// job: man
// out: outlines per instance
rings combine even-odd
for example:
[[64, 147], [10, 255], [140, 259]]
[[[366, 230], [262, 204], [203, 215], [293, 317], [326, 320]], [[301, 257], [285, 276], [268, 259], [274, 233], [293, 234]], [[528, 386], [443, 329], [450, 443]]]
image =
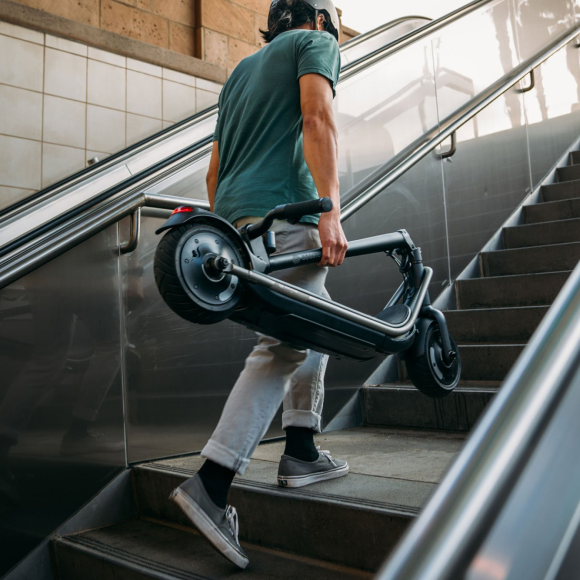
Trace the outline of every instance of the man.
[[[337, 163], [337, 130], [334, 122], [332, 102], [340, 68], [337, 12], [330, 0], [277, 0], [270, 7], [267, 31], [262, 31], [268, 45], [239, 64], [223, 88], [207, 181], [211, 210], [238, 226], [256, 221], [277, 205], [330, 196], [334, 210], [321, 216], [307, 216], [294, 226], [282, 220], [274, 224], [279, 253], [323, 247], [322, 259], [318, 265], [303, 266], [277, 273], [278, 278], [328, 297], [324, 285], [328, 266], [340, 266], [348, 246], [340, 222], [340, 205]], [[318, 450], [314, 443], [314, 434], [320, 432], [323, 397], [323, 380], [328, 357], [319, 353], [299, 350], [270, 337], [259, 335], [259, 339], [229, 397], [216, 430], [201, 454], [207, 459], [200, 471], [172, 493], [172, 498], [206, 537], [223, 555], [243, 569], [249, 561], [239, 545], [237, 515], [234, 508], [227, 506], [227, 496], [234, 475], [243, 473], [254, 450], [265, 434], [279, 406], [283, 402], [283, 427], [286, 432], [286, 447], [279, 466], [278, 484], [295, 487], [346, 475], [348, 464]]]

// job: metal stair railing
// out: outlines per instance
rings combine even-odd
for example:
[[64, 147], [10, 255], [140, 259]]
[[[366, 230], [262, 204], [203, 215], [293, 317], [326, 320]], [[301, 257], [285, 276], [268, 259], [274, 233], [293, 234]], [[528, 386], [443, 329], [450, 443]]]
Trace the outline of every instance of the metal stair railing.
[[496, 396], [447, 474], [378, 577], [382, 580], [450, 580], [463, 577], [509, 497], [541, 437], [546, 431], [555, 412], [570, 389], [579, 388], [580, 352], [580, 266], [578, 264]]

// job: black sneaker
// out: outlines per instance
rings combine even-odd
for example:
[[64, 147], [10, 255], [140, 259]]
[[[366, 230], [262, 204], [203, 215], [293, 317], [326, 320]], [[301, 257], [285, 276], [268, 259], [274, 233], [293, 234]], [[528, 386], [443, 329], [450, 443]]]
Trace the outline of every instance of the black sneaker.
[[349, 471], [349, 467], [346, 461], [335, 459], [330, 455], [329, 451], [321, 450], [318, 446], [319, 456], [318, 460], [312, 462], [296, 459], [287, 455], [282, 455], [279, 467], [277, 480], [279, 486], [296, 488], [323, 481], [341, 477], [346, 475]]
[[215, 505], [207, 493], [199, 475], [195, 475], [177, 488], [170, 494], [170, 499], [175, 502], [198, 529], [222, 555], [242, 569], [247, 567], [249, 560], [239, 544], [238, 536], [239, 530], [237, 513], [234, 507], [228, 505], [225, 510]]

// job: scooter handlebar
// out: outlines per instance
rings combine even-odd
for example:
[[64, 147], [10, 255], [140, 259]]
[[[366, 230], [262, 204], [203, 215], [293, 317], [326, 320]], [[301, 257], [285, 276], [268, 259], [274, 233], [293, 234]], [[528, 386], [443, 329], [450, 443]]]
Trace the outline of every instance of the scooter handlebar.
[[333, 204], [330, 198], [327, 197], [309, 201], [290, 204], [280, 205], [272, 210], [260, 221], [251, 225], [245, 226], [245, 231], [250, 239], [254, 239], [267, 232], [272, 225], [275, 219], [284, 220], [295, 222], [307, 215], [330, 212], [333, 208]]
[[307, 215], [330, 212], [333, 208], [333, 203], [331, 199], [327, 197], [309, 201], [287, 204], [283, 206], [278, 206], [277, 210], [279, 209], [283, 219], [290, 220], [298, 220]]

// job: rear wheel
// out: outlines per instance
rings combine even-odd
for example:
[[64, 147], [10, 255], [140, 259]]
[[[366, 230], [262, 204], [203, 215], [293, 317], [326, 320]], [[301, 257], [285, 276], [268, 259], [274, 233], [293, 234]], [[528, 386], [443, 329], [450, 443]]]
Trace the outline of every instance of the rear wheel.
[[234, 237], [227, 236], [222, 230], [202, 222], [190, 222], [167, 232], [157, 247], [154, 264], [155, 279], [162, 298], [173, 311], [186, 320], [199, 324], [214, 324], [227, 318], [233, 313], [241, 298], [242, 288], [238, 279], [230, 274], [223, 273], [218, 276], [213, 276], [206, 271], [204, 258], [210, 255], [221, 255], [237, 265], [244, 266], [243, 251]]
[[461, 375], [461, 361], [458, 349], [454, 339], [450, 336], [452, 350], [458, 354], [448, 365], [443, 359], [443, 347], [440, 329], [436, 322], [432, 322], [425, 331], [420, 333], [418, 337], [422, 344], [417, 345], [423, 354], [415, 358], [405, 361], [409, 377], [417, 389], [429, 397], [436, 398], [444, 397], [451, 393], [458, 383]]

